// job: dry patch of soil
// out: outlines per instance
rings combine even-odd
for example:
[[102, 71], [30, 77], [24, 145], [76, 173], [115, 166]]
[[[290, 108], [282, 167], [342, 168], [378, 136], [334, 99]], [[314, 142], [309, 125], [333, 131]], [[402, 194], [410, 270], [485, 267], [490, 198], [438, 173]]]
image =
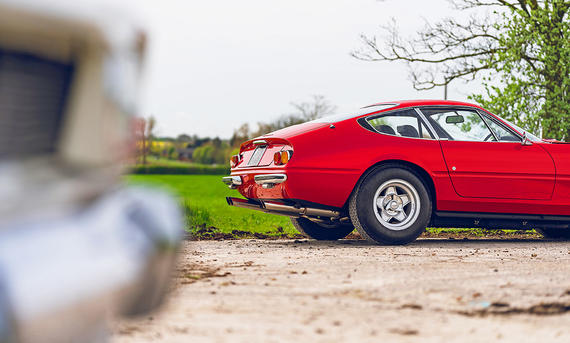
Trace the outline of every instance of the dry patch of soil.
[[335, 242], [320, 242], [302, 239], [292, 240], [269, 240], [185, 241], [169, 301], [160, 311], [148, 317], [114, 323], [114, 342], [332, 342], [367, 342], [390, 341], [417, 342], [566, 342], [570, 341], [570, 243], [535, 239], [448, 239], [423, 238], [407, 246], [383, 246], [370, 244], [361, 240], [343, 240]]

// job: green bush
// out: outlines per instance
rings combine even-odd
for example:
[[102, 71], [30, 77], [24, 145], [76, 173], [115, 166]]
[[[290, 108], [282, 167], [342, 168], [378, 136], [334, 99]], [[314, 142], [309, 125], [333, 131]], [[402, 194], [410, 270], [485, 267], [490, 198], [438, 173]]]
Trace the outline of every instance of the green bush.
[[214, 146], [213, 146], [209, 144], [205, 144], [200, 147], [196, 148], [194, 152], [193, 153], [192, 160], [198, 163], [209, 164], [215, 163], [214, 162]]
[[129, 174], [142, 174], [175, 175], [227, 175], [231, 172], [229, 166], [215, 165], [200, 165], [178, 166], [149, 165], [139, 165], [130, 168]]
[[223, 164], [228, 163], [231, 156], [231, 147], [226, 143], [221, 142], [217, 137], [212, 142], [206, 143], [199, 147], [195, 149], [192, 156], [192, 160], [197, 163], [206, 164]]

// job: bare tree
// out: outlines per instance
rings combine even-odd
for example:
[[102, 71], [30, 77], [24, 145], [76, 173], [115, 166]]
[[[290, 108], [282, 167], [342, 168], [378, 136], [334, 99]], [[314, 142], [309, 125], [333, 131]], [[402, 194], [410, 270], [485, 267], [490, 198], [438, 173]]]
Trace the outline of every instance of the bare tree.
[[145, 165], [147, 164], [147, 156], [149, 153], [152, 144], [152, 140], [154, 136], [154, 132], [156, 121], [154, 117], [151, 115], [148, 119], [140, 118], [137, 125], [138, 131], [137, 135], [141, 141], [141, 145], [142, 164]]
[[[361, 35], [363, 47], [351, 53], [353, 57], [367, 61], [403, 61], [409, 63], [414, 89], [423, 90], [431, 89], [437, 86], [443, 86], [455, 79], [473, 80], [478, 72], [492, 67], [492, 56], [504, 50], [499, 44], [500, 34], [493, 21], [486, 18], [480, 18], [473, 15], [464, 23], [457, 22], [454, 18], [446, 18], [437, 23], [433, 24], [426, 22], [424, 27], [414, 38], [405, 39], [400, 36], [397, 25], [394, 19], [389, 24], [380, 26], [385, 34], [380, 38], [376, 36]], [[449, 1], [457, 8], [467, 9], [483, 5], [481, 1], [459, 0]], [[483, 6], [488, 6], [494, 2], [499, 6], [501, 1], [490, 0]]]
[[323, 95], [312, 95], [312, 101], [306, 102], [297, 103], [293, 102], [290, 104], [299, 112], [295, 115], [307, 121], [313, 120], [323, 116], [330, 115], [336, 110], [336, 106], [332, 105]]
[[473, 99], [495, 112], [499, 112], [520, 125], [535, 131], [543, 131], [547, 137], [570, 140], [570, 40], [570, 22], [569, 18], [570, 0], [448, 0], [458, 10], [488, 9], [471, 15], [468, 19], [446, 18], [434, 24], [429, 23], [412, 38], [404, 39], [399, 35], [395, 22], [383, 27], [385, 36], [379, 39], [375, 36], [361, 35], [363, 46], [351, 55], [357, 58], [368, 61], [402, 61], [408, 63], [414, 88], [420, 90], [430, 89], [439, 86], [445, 86], [455, 79], [474, 80], [479, 73], [486, 71], [483, 75], [485, 93], [471, 95]]
[[282, 115], [275, 120], [270, 122], [257, 122], [258, 127], [256, 131], [251, 131], [247, 123], [235, 130], [230, 142], [230, 146], [237, 146], [242, 142], [250, 138], [260, 136], [273, 131], [312, 120], [334, 113], [336, 110], [336, 106], [332, 105], [323, 95], [313, 95], [310, 101], [300, 102], [291, 102], [291, 104], [295, 109], [294, 113]]
[[247, 140], [251, 137], [251, 132], [248, 123], [243, 123], [239, 128], [235, 129], [233, 134], [230, 140], [230, 146], [238, 146], [242, 143]]

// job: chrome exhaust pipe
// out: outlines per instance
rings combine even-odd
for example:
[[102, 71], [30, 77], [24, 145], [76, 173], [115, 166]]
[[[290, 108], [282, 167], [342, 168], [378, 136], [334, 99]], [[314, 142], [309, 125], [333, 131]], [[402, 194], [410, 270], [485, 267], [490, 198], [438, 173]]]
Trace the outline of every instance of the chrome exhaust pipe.
[[321, 217], [325, 217], [335, 219], [341, 216], [341, 212], [331, 210], [305, 207], [297, 208], [291, 206], [273, 203], [261, 201], [262, 205], [269, 213], [280, 214], [291, 216], [302, 216]]
[[259, 201], [244, 199], [230, 197], [226, 197], [226, 202], [227, 200], [228, 205], [238, 207], [256, 210], [261, 210], [261, 204]]
[[338, 219], [342, 216], [341, 212], [331, 210], [305, 207], [297, 208], [292, 206], [256, 200], [249, 200], [230, 197], [226, 198], [228, 205], [245, 208], [262, 211], [262, 212], [293, 217], [324, 217], [333, 220]]

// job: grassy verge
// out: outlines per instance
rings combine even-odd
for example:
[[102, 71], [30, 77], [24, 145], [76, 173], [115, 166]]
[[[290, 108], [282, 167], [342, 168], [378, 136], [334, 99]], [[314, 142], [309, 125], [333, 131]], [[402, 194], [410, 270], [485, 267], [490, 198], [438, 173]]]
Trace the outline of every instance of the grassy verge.
[[[221, 182], [222, 175], [129, 175], [125, 177], [130, 184], [159, 186], [166, 189], [175, 195], [179, 200], [184, 210], [186, 221], [186, 230], [196, 239], [228, 239], [251, 238], [273, 239], [282, 238], [298, 238], [302, 237], [293, 227], [289, 218], [245, 209], [228, 206], [225, 199], [226, 196], [242, 197], [236, 190], [231, 190]], [[450, 229], [428, 228], [422, 237], [437, 238], [464, 239], [493, 238], [537, 238], [541, 236], [532, 230], [528, 231], [512, 230], [456, 229]], [[349, 238], [359, 238], [358, 234], [353, 233]]]
[[237, 238], [250, 237], [297, 237], [298, 233], [293, 227], [288, 218], [245, 209], [228, 206], [224, 197], [228, 196], [241, 197], [237, 190], [231, 190], [221, 182], [222, 175], [128, 175], [127, 180], [130, 184], [159, 186], [168, 190], [178, 198], [185, 212], [188, 232], [193, 233], [199, 238], [229, 238], [233, 236]]

